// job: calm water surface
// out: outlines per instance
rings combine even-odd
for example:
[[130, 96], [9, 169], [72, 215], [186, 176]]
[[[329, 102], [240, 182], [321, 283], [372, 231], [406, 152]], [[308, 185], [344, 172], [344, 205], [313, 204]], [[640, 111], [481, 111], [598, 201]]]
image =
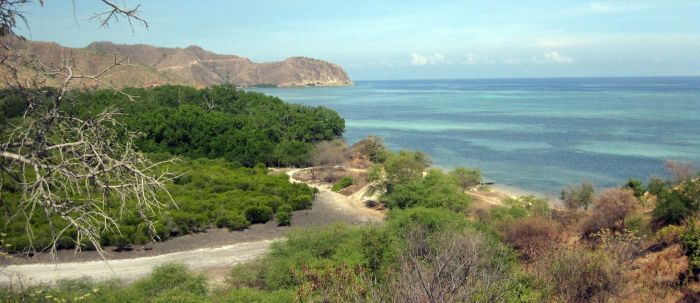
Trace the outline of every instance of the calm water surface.
[[631, 176], [647, 180], [650, 176], [664, 176], [663, 163], [666, 159], [700, 162], [700, 77], [680, 78], [618, 78], [459, 80], [359, 81], [352, 87], [304, 88], [260, 88], [255, 90], [279, 97], [285, 101], [315, 106], [320, 105], [337, 110], [346, 121], [345, 139], [351, 144], [370, 134], [382, 136], [391, 149], [414, 149], [428, 152], [433, 158], [435, 165], [442, 167], [467, 166], [480, 168], [485, 176], [498, 184], [551, 195], [555, 194], [565, 185], [585, 180], [593, 182], [599, 187], [617, 186]]

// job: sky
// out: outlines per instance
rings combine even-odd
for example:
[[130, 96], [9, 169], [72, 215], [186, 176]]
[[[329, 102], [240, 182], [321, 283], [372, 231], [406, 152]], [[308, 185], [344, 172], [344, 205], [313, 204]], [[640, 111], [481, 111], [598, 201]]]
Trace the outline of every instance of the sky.
[[104, 29], [90, 17], [107, 9], [99, 0], [48, 0], [44, 5], [28, 4], [23, 8], [30, 26], [23, 26], [17, 31], [31, 40], [52, 41], [71, 47], [83, 47], [94, 41], [110, 41], [129, 44], [141, 43], [169, 47], [184, 47], [198, 45], [210, 51], [247, 57], [256, 62], [278, 61], [293, 56], [307, 56], [334, 62], [344, 67], [353, 80], [469, 78], [581, 77], [614, 76], [700, 76], [700, 0], [630, 1], [541, 1], [535, 0], [463, 1], [346, 1], [270, 0], [247, 1], [216, 0], [198, 1], [170, 0], [115, 0], [119, 4], [128, 8], [140, 5], [141, 16], [149, 22], [148, 28], [138, 25], [131, 27], [124, 19]]

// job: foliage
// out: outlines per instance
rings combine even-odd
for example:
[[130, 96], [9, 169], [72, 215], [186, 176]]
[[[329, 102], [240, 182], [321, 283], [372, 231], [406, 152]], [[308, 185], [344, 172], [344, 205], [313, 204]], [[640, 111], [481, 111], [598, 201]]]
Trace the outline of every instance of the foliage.
[[[76, 103], [67, 105], [65, 110], [80, 117], [91, 117], [109, 108], [117, 108], [122, 112], [121, 121], [129, 130], [143, 134], [137, 141], [137, 147], [144, 152], [168, 153], [195, 158], [221, 158], [250, 167], [258, 163], [277, 166], [306, 165], [313, 142], [332, 139], [341, 135], [344, 129], [344, 121], [335, 111], [322, 107], [311, 107], [285, 103], [277, 98], [253, 92], [246, 92], [229, 85], [215, 86], [203, 89], [196, 89], [191, 87], [166, 85], [150, 89], [124, 89], [125, 93], [133, 96], [139, 102], [133, 102], [123, 95], [107, 90], [76, 92]], [[15, 92], [5, 91], [0, 94], [0, 102], [6, 121], [16, 119], [21, 115], [14, 100]]]
[[385, 162], [389, 155], [389, 150], [385, 145], [381, 137], [373, 136], [369, 136], [361, 140], [352, 146], [353, 151], [362, 157], [367, 159], [376, 164]]
[[278, 210], [275, 216], [279, 226], [287, 226], [291, 225], [292, 211], [292, 207], [287, 204], [283, 204]]
[[184, 265], [176, 264], [167, 264], [156, 267], [151, 274], [137, 281], [131, 285], [126, 285], [113, 281], [101, 282], [97, 283], [90, 280], [72, 280], [60, 281], [53, 289], [42, 285], [24, 288], [10, 288], [6, 286], [0, 289], [0, 299], [4, 302], [25, 302], [29, 303], [60, 302], [151, 302], [181, 302], [186, 303], [205, 302], [209, 301], [206, 279], [202, 276], [193, 275]]
[[[429, 171], [425, 177], [407, 181], [394, 185], [392, 190], [381, 197], [382, 202], [390, 209], [397, 208], [425, 207], [430, 208], [442, 208], [454, 211], [464, 211], [471, 201], [470, 197], [464, 194], [461, 186], [455, 178], [437, 169], [434, 169]], [[387, 162], [391, 162], [391, 157]]]
[[630, 178], [624, 186], [622, 186], [623, 189], [627, 189], [631, 190], [634, 194], [635, 197], [640, 198], [643, 196], [646, 191], [646, 190], [641, 180], [633, 178]]
[[[449, 289], [452, 285], [458, 291], [443, 297], [445, 302], [474, 301], [478, 302], [499, 301], [519, 302], [536, 300], [538, 293], [533, 289], [532, 282], [519, 273], [512, 253], [508, 248], [475, 230], [470, 228], [463, 215], [444, 209], [411, 208], [404, 210], [391, 210], [385, 225], [356, 227], [341, 225], [291, 232], [288, 241], [275, 243], [266, 257], [256, 262], [236, 267], [228, 281], [231, 288], [226, 293], [240, 295], [239, 292], [265, 298], [272, 298], [273, 293], [295, 294], [294, 300], [306, 302], [415, 302], [410, 294], [425, 293], [417, 284], [416, 265], [437, 275], [426, 277], [425, 283], [435, 282], [428, 292], [437, 296], [439, 289]], [[447, 265], [449, 269], [439, 274], [437, 270]], [[280, 295], [281, 303], [290, 298]], [[464, 274], [467, 278], [463, 284], [459, 282]], [[222, 295], [227, 299], [233, 295]]]
[[272, 219], [273, 211], [271, 207], [264, 205], [255, 205], [251, 206], [248, 206], [244, 211], [245, 216], [247, 220], [254, 224], [257, 223], [264, 223]]
[[462, 229], [466, 226], [466, 222], [463, 216], [454, 212], [448, 210], [436, 208], [425, 208], [417, 207], [403, 210], [401, 209], [394, 209], [389, 212], [386, 220], [390, 230], [402, 236], [408, 231], [418, 226], [430, 232], [440, 232], [452, 229], [458, 230]]
[[688, 271], [694, 275], [697, 275], [700, 271], [700, 229], [693, 223], [691, 223], [680, 236], [680, 242], [684, 250], [685, 254], [688, 258]]
[[534, 216], [548, 217], [551, 211], [549, 203], [546, 199], [537, 197], [533, 195], [525, 195], [527, 196], [509, 197], [503, 200], [503, 206], [495, 207], [490, 210], [491, 214], [490, 219], [494, 221], [501, 221], [507, 219], [515, 219]]
[[415, 151], [409, 151], [403, 150], [398, 153], [392, 153], [384, 163], [384, 168], [386, 175], [387, 187], [387, 191], [390, 192], [393, 190], [393, 186], [410, 182], [421, 178], [425, 170], [430, 166], [431, 162], [429, 156], [421, 152]]
[[481, 172], [477, 169], [473, 169], [462, 167], [458, 167], [450, 172], [450, 176], [451, 175], [456, 178], [465, 190], [473, 187], [479, 185], [482, 181]]
[[604, 229], [608, 229], [612, 231], [620, 231], [624, 229], [624, 219], [635, 210], [639, 203], [632, 191], [619, 189], [609, 189], [604, 191], [596, 197], [594, 204], [592, 213], [587, 217], [583, 223], [582, 229], [582, 233], [586, 234], [590, 234]]
[[[266, 169], [237, 168], [222, 159], [215, 160], [200, 159], [179, 161], [165, 168], [177, 174], [183, 174], [167, 186], [176, 205], [165, 209], [152, 218], [155, 223], [153, 227], [161, 241], [174, 236], [203, 231], [213, 225], [234, 230], [244, 229], [251, 224], [266, 222], [285, 204], [295, 210], [304, 209], [310, 207], [315, 193], [314, 189], [303, 184], [291, 184], [285, 174], [269, 175]], [[148, 227], [133, 215], [124, 215], [118, 223], [120, 227], [120, 233], [106, 233], [101, 240], [102, 245], [126, 246], [132, 244], [144, 244], [151, 240], [148, 234]], [[25, 235], [24, 224], [17, 221], [6, 213], [0, 221], [4, 227], [2, 231], [7, 234], [6, 240], [11, 252], [20, 252], [28, 249], [28, 241]], [[34, 243], [36, 247], [42, 248], [49, 244], [49, 239], [43, 236], [48, 227], [42, 216], [35, 216], [33, 224], [36, 238]], [[60, 248], [73, 248], [73, 243], [69, 238], [77, 231], [71, 230], [67, 235], [66, 241], [60, 241]], [[116, 214], [119, 208], [107, 209]], [[8, 207], [15, 205], [8, 202]]]
[[605, 302], [620, 290], [624, 280], [620, 273], [624, 266], [611, 258], [602, 250], [595, 250], [591, 251], [578, 247], [573, 248], [562, 248], [555, 250], [550, 250], [545, 257], [541, 258], [535, 266], [537, 267], [536, 274], [547, 284], [551, 285], [554, 297], [563, 302]]
[[663, 186], [659, 185], [650, 186], [650, 193], [653, 190], [657, 200], [656, 206], [652, 213], [653, 220], [659, 226], [674, 224], [678, 225], [690, 216], [700, 210], [700, 179], [687, 180], [673, 187], [666, 185]]
[[558, 243], [558, 231], [561, 227], [555, 222], [542, 217], [528, 217], [520, 219], [511, 220], [500, 226], [499, 231], [501, 238], [504, 242], [520, 252], [522, 260], [529, 261], [534, 260], [548, 250], [554, 248]]
[[332, 186], [332, 191], [338, 192], [352, 185], [353, 184], [353, 180], [351, 177], [347, 176], [345, 176], [337, 182]]
[[575, 186], [569, 186], [562, 190], [560, 194], [560, 198], [566, 207], [570, 209], [577, 209], [582, 208], [587, 210], [593, 201], [594, 189], [592, 183], [583, 182], [579, 185]]

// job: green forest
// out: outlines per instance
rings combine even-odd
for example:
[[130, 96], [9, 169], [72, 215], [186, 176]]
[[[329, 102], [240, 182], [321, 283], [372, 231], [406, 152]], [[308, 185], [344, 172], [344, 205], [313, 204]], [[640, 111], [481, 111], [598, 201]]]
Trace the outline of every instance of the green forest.
[[[239, 90], [231, 86], [218, 86], [200, 90], [182, 86], [165, 86], [151, 89], [125, 89], [132, 98], [107, 90], [71, 92], [76, 101], [65, 104], [65, 110], [73, 115], [87, 119], [104, 110], [116, 108], [120, 111], [119, 122], [129, 131], [136, 132], [140, 135], [135, 142], [153, 161], [166, 160], [174, 155], [180, 158], [159, 168], [177, 176], [165, 186], [169, 193], [161, 192], [159, 199], [166, 207], [157, 212], [146, 214], [148, 221], [134, 213], [122, 213], [117, 201], [104, 208], [107, 213], [119, 219], [119, 230], [111, 229], [101, 233], [100, 245], [126, 247], [133, 244], [146, 244], [154, 238], [162, 241], [171, 237], [202, 231], [214, 226], [240, 231], [250, 225], [276, 219], [280, 225], [289, 225], [292, 211], [310, 208], [316, 191], [307, 185], [290, 183], [286, 175], [269, 175], [266, 166], [283, 166], [306, 165], [315, 142], [334, 138], [343, 133], [344, 122], [336, 112], [322, 107], [315, 108], [285, 103], [277, 98]], [[51, 239], [49, 229], [60, 230], [66, 222], [56, 215], [52, 216], [55, 227], [38, 210], [24, 211], [19, 210], [22, 193], [14, 179], [2, 172], [2, 202], [4, 210], [0, 222], [2, 228], [4, 252], [30, 252], [50, 249]], [[5, 90], [0, 92], [1, 128], [6, 135], [14, 121], [21, 119], [27, 104], [22, 95], [12, 90]], [[63, 233], [55, 248], [66, 249], [80, 245], [82, 249], [95, 249], [92, 244], [85, 242], [76, 243], [77, 229], [71, 228]], [[71, 194], [65, 198], [80, 200], [80, 195]], [[48, 97], [56, 91], [48, 89], [43, 93]], [[127, 200], [127, 206], [136, 202]], [[28, 221], [32, 229], [28, 230]]]
[[[247, 92], [230, 85], [215, 86], [203, 89], [167, 85], [149, 89], [129, 88], [118, 93], [113, 90], [77, 91], [69, 92], [76, 101], [65, 103], [63, 110], [78, 117], [89, 118], [108, 109], [116, 109], [120, 114], [120, 121], [127, 129], [141, 134], [137, 141], [138, 149], [148, 153], [165, 153], [192, 158], [221, 158], [238, 165], [252, 167], [259, 163], [269, 166], [302, 166], [307, 164], [309, 153], [315, 142], [332, 139], [342, 135], [345, 127], [344, 121], [337, 112], [324, 107], [314, 107], [285, 103], [278, 98], [254, 92]], [[0, 123], [7, 124], [23, 115], [27, 102], [19, 92], [4, 89], [0, 94]], [[50, 88], [41, 93], [48, 98], [57, 93]]]

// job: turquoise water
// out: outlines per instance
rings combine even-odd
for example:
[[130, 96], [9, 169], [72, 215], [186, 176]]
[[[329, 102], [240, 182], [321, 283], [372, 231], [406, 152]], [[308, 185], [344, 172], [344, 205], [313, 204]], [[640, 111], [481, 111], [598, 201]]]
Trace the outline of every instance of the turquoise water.
[[646, 179], [652, 176], [665, 176], [663, 161], [670, 159], [700, 163], [700, 77], [678, 78], [616, 78], [464, 80], [358, 81], [354, 87], [262, 88], [254, 90], [277, 96], [286, 101], [310, 105], [321, 105], [337, 110], [346, 121], [345, 139], [351, 144], [370, 134], [382, 136], [392, 149], [416, 149], [430, 153], [436, 165], [442, 167], [467, 166], [480, 168], [485, 176], [498, 184], [546, 194], [554, 194], [566, 185], [584, 180], [594, 182], [599, 187], [617, 186], [630, 177]]

